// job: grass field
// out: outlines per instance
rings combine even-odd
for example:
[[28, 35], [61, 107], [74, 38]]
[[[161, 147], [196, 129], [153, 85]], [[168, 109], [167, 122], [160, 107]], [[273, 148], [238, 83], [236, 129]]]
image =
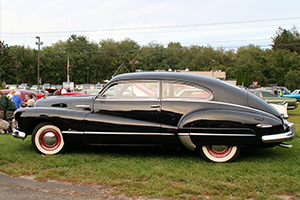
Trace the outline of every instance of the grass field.
[[89, 148], [73, 149], [64, 154], [51, 156], [37, 154], [32, 147], [30, 136], [24, 141], [14, 138], [10, 135], [0, 135], [0, 171], [14, 176], [27, 175], [35, 175], [38, 180], [52, 179], [70, 181], [76, 183], [96, 184], [100, 183], [115, 187], [128, 196], [146, 196], [150, 198], [187, 199], [300, 199], [300, 108], [289, 112], [290, 117], [288, 121], [295, 123], [296, 127], [296, 139], [287, 143], [294, 146], [289, 149], [278, 147], [248, 151], [244, 151], [235, 163], [208, 163], [189, 151], [165, 151], [149, 149], [114, 149], [110, 148], [94, 149]]

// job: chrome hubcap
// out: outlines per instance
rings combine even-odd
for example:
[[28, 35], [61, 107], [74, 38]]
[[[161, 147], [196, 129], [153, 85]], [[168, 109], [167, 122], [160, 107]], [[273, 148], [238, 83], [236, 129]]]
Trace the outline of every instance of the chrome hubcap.
[[50, 147], [55, 145], [57, 143], [57, 139], [56, 135], [52, 132], [50, 132], [46, 133], [43, 137], [43, 142], [45, 145]]

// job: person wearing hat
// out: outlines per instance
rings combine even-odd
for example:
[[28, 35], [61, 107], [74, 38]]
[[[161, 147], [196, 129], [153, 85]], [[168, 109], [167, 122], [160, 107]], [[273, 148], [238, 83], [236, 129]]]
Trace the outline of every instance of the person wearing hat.
[[20, 96], [21, 96], [21, 93], [19, 91], [11, 90], [11, 92], [10, 92], [12, 97], [11, 98], [15, 104], [17, 109], [21, 107], [23, 107], [23, 102]]

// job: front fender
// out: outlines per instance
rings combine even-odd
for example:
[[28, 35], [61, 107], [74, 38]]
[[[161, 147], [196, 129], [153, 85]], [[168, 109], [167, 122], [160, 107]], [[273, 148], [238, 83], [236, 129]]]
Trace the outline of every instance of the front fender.
[[24, 132], [28, 135], [32, 134], [33, 129], [40, 123], [45, 121], [49, 121], [54, 124], [62, 130], [78, 130], [78, 128], [83, 127], [84, 119], [86, 115], [91, 112], [80, 110], [75, 110], [62, 108], [44, 107], [34, 107], [30, 108], [23, 108], [16, 110], [15, 115], [15, 119], [18, 123], [18, 129]]

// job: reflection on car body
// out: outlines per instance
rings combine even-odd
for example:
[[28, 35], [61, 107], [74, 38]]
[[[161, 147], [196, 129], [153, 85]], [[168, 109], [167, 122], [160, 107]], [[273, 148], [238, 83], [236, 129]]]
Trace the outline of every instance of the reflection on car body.
[[235, 87], [213, 78], [185, 73], [165, 72], [144, 72], [142, 73], [133, 73], [116, 76], [96, 96], [59, 97], [41, 99], [36, 102], [36, 107], [27, 109], [21, 109], [15, 112], [15, 118], [18, 125], [13, 135], [24, 139], [28, 135], [32, 135], [32, 143], [36, 151], [43, 154], [56, 154], [62, 152], [75, 138], [84, 141], [87, 145], [112, 146], [139, 146], [162, 147], [185, 148], [198, 153], [207, 161], [220, 162], [234, 161], [239, 155], [242, 148], [253, 147], [272, 147], [277, 145], [288, 147], [283, 142], [291, 140], [295, 137], [294, 125], [282, 119], [277, 110], [261, 99], [247, 91]]

